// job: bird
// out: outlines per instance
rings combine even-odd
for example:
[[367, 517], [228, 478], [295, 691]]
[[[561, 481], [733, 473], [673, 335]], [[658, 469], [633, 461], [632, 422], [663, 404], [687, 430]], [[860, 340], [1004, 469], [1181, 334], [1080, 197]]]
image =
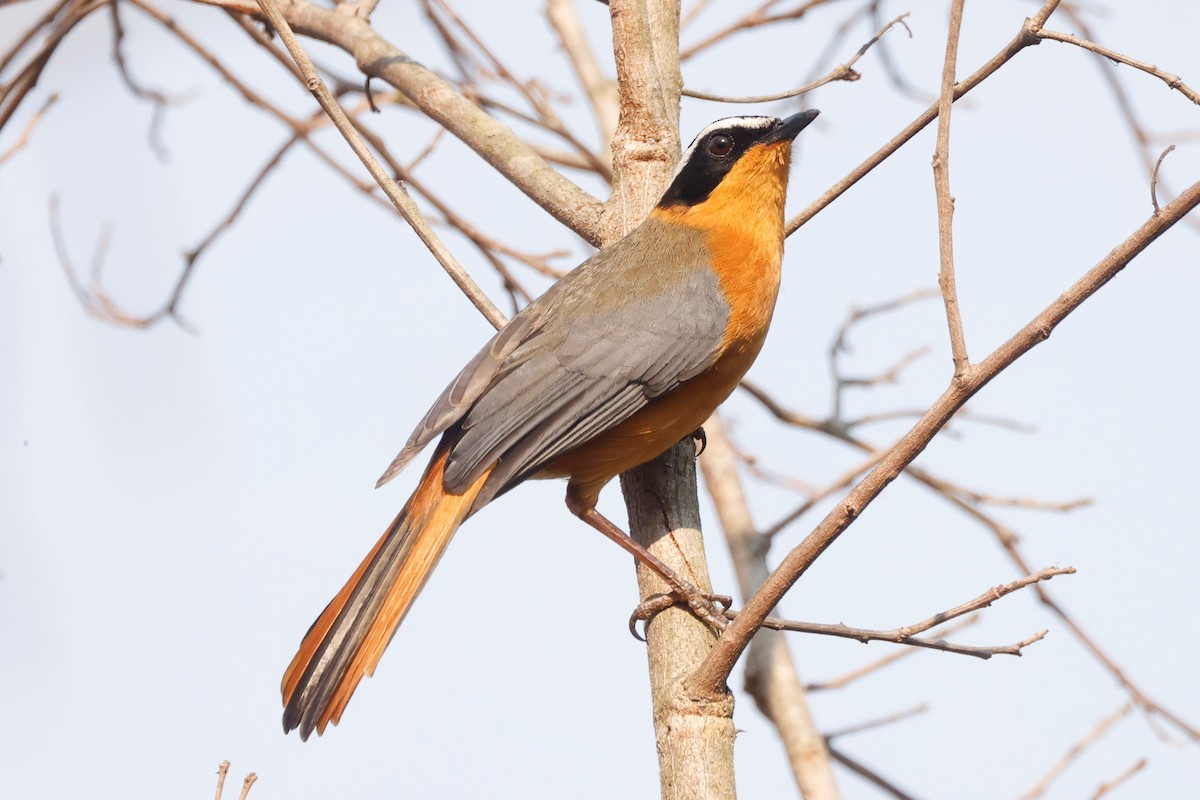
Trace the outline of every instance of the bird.
[[662, 198], [637, 227], [572, 270], [505, 324], [440, 395], [376, 485], [386, 484], [432, 441], [439, 439], [417, 488], [381, 539], [309, 629], [282, 680], [284, 731], [299, 729], [302, 740], [338, 723], [361, 678], [372, 675], [383, 653], [459, 526], [488, 503], [527, 479], [565, 478], [568, 509], [658, 570], [703, 618], [706, 607], [696, 592], [595, 509], [602, 488], [616, 475], [652, 460], [695, 431], [733, 391], [762, 348], [780, 286], [784, 233], [783, 215], [794, 138], [820, 113], [811, 109], [788, 117], [744, 116], [721, 119], [704, 128], [685, 151]]

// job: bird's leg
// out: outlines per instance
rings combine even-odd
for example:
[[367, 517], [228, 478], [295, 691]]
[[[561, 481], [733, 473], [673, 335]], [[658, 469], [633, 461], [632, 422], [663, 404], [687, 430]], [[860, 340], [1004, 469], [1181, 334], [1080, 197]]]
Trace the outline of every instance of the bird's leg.
[[[670, 586], [677, 600], [672, 600], [671, 605], [681, 600], [688, 605], [696, 616], [718, 632], [727, 627], [728, 621], [710, 598], [705, 596], [699, 589], [682, 578], [655, 555], [588, 504], [582, 503], [568, 490], [567, 505], [572, 513], [616, 543], [657, 574]], [[631, 631], [638, 619], [648, 619], [663, 608], [647, 609], [641, 606], [630, 619]], [[729, 601], [724, 597], [718, 597], [722, 601]]]

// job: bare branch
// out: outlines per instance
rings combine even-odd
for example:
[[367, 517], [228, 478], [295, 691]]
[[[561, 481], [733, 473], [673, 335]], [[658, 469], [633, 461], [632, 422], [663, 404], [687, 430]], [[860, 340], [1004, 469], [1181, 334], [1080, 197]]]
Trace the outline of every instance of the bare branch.
[[[1135, 704], [1149, 714], [1161, 717], [1195, 742], [1200, 742], [1200, 730], [1152, 699], [1126, 675], [1124, 671], [1068, 613], [1040, 585], [1033, 587], [1039, 601], [1058, 617], [1080, 643], [1127, 692]], [[1017, 568], [1023, 570], [1027, 568], [1027, 562], [1017, 548], [1016, 537], [1008, 530], [987, 516], [975, 511], [975, 517], [992, 529], [997, 539]]]
[[[825, 681], [806, 684], [805, 689], [810, 692], [833, 690], [843, 688], [853, 682], [885, 668], [898, 661], [921, 652], [918, 648], [900, 648], [882, 657], [835, 678]], [[977, 623], [981, 618], [978, 613], [959, 620], [955, 625], [948, 625], [938, 632], [943, 637], [951, 635], [967, 628]]]
[[1175, 150], [1175, 145], [1173, 144], [1163, 150], [1156, 162], [1152, 172], [1150, 188], [1151, 198], [1155, 214], [1160, 213], [1160, 207], [1157, 195], [1157, 188], [1159, 172], [1164, 160], [1169, 153]]
[[[1018, 421], [991, 415], [972, 413], [969, 408], [965, 407], [956, 415], [955, 420], [1007, 429], [1019, 433], [1036, 433], [1036, 427]], [[845, 427], [849, 430], [871, 424], [882, 422], [908, 418], [918, 418], [924, 413], [924, 409], [897, 409], [889, 411], [880, 412], [843, 420]], [[951, 435], [949, 428], [946, 435]]]
[[[855, 639], [862, 642], [883, 641], [972, 656], [986, 660], [995, 655], [1020, 655], [1023, 648], [1045, 637], [1046, 631], [1035, 634], [1015, 644], [999, 646], [972, 646], [955, 644], [941, 639], [921, 638], [917, 635], [945, 622], [990, 606], [992, 602], [1019, 589], [1066, 574], [1074, 574], [1075, 569], [1069, 568], [1047, 568], [1007, 584], [994, 587], [974, 599], [915, 624], [885, 631], [849, 627], [843, 624], [825, 624], [801, 622], [770, 617], [765, 618], [762, 625], [770, 629], [832, 636]], [[725, 611], [726, 617], [733, 620], [739, 616], [737, 612]]]
[[1110, 730], [1133, 710], [1134, 706], [1133, 702], [1126, 702], [1113, 713], [1097, 722], [1083, 738], [1071, 746], [1066, 752], [1031, 789], [1019, 796], [1018, 800], [1034, 800], [1044, 795], [1054, 781], [1089, 748], [1095, 744]]
[[161, 123], [167, 106], [182, 102], [185, 96], [171, 97], [161, 91], [144, 87], [134, 78], [128, 66], [124, 53], [125, 30], [121, 19], [118, 0], [113, 0], [109, 3], [112, 26], [112, 57], [123, 82], [133, 95], [152, 104], [153, 110], [148, 136], [151, 149], [160, 160], [166, 160], [167, 150], [161, 138]]
[[9, 65], [41, 31], [52, 23], [62, 10], [68, 6], [74, 0], [59, 0], [40, 18], [27, 28], [13, 43], [9, 49], [0, 59], [0, 73], [7, 69]]
[[704, 92], [686, 88], [681, 91], [683, 95], [690, 98], [715, 102], [741, 104], [751, 104], [772, 102], [802, 95], [828, 84], [841, 81], [852, 82], [859, 80], [862, 76], [858, 72], [844, 65], [838, 65], [825, 76], [819, 79], [796, 88], [766, 95], [748, 96], [731, 96]]
[[[897, 92], [919, 103], [926, 104], [937, 101], [935, 97], [913, 85], [903, 73], [893, 57], [889, 43], [885, 41], [880, 43], [877, 55], [885, 74]], [[882, 18], [881, 10], [883, 4], [881, 0], [872, 0], [865, 8], [872, 22], [878, 24]]]
[[1112, 61], [1127, 65], [1160, 79], [1171, 89], [1179, 92], [1194, 104], [1200, 105], [1200, 95], [1185, 84], [1179, 76], [1165, 72], [1152, 65], [1136, 60], [1093, 42], [1068, 34], [1041, 29], [1034, 34], [1040, 39], [1072, 44], [1100, 55]]
[[724, 40], [736, 33], [781, 22], [799, 20], [812, 9], [830, 2], [832, 0], [807, 0], [793, 10], [776, 14], [767, 13], [771, 7], [777, 4], [781, 0], [766, 0], [762, 4], [739, 19], [731, 23], [690, 47], [681, 50], [680, 60], [684, 61]]
[[852, 68], [856, 62], [893, 27], [899, 25], [908, 30], [911, 39], [911, 31], [903, 20], [910, 15], [906, 12], [888, 23], [876, 32], [846, 63], [836, 66], [825, 76], [795, 89], [767, 95], [744, 97], [733, 97], [701, 92], [684, 88], [681, 94], [692, 98], [725, 103], [760, 103], [771, 102], [805, 94], [827, 84], [839, 81], [853, 82], [859, 80], [861, 75]]
[[830, 732], [826, 734], [826, 740], [831, 742], [835, 739], [860, 733], [886, 726], [924, 713], [929, 709], [927, 704], [919, 704], [908, 709]]
[[[1200, 741], [1200, 731], [1173, 712], [1152, 699], [1126, 675], [1122, 669], [1040, 584], [1033, 587], [1039, 601], [1064, 623], [1069, 631], [1129, 695], [1137, 705], [1153, 717], [1160, 717], [1195, 741]], [[910, 464], [904, 473], [933, 490], [946, 501], [990, 531], [995, 537], [1011, 561], [1022, 574], [1029, 574], [1033, 569], [1018, 550], [1018, 536], [1014, 531], [972, 503], [973, 492]], [[761, 402], [776, 418], [789, 424], [827, 434], [868, 453], [874, 453], [875, 446], [821, 421], [784, 408], [758, 387], [744, 381], [740, 386]]]
[[[419, 109], [470, 147], [497, 171], [554, 217], [594, 245], [600, 242], [601, 203], [553, 169], [508, 128], [488, 115], [439, 76], [384, 39], [364, 20], [302, 0], [287, 0], [281, 9], [289, 25], [300, 33], [334, 45], [354, 57], [367, 75], [381, 79], [398, 89]], [[262, 13], [250, 0], [198, 0], [261, 18]]]
[[[230, 762], [224, 759], [219, 766], [215, 800], [222, 800], [224, 784], [230, 768]], [[257, 778], [256, 773], [251, 772], [244, 778], [242, 788], [239, 794], [238, 800], [246, 800], [252, 785], [256, 782]]]
[[[485, 105], [501, 108], [517, 115], [525, 121], [549, 131], [569, 143], [605, 180], [612, 180], [611, 164], [598, 156], [572, 133], [557, 114], [536, 81], [523, 81], [517, 78], [486, 44], [449, 5], [447, 0], [426, 0], [428, 17], [435, 18], [428, 3], [435, 2], [486, 60], [489, 66], [489, 71], [517, 91], [534, 111], [536, 117], [522, 114], [480, 94], [476, 99]], [[443, 26], [442, 30], [449, 34]]]
[[220, 763], [218, 771], [218, 778], [215, 797], [215, 800], [221, 800], [222, 798], [224, 782], [230, 768], [230, 763], [227, 759]]
[[59, 99], [59, 95], [55, 93], [50, 95], [40, 108], [32, 115], [15, 142], [7, 150], [0, 154], [0, 165], [18, 153], [26, 146], [33, 131], [53, 104]]
[[938, 126], [936, 150], [933, 161], [934, 182], [937, 200], [940, 262], [939, 281], [948, 324], [955, 378], [961, 378], [969, 364], [956, 287], [954, 268], [952, 224], [955, 199], [950, 195], [949, 174], [949, 139], [956, 59], [962, 19], [964, 0], [953, 0], [938, 108]]
[[[610, 17], [621, 112], [613, 144], [614, 179], [612, 196], [605, 207], [600, 239], [608, 245], [640, 223], [660, 197], [679, 158], [679, 0], [610, 0]], [[691, 613], [674, 608], [652, 623], [647, 633], [647, 659], [663, 800], [703, 797], [720, 800], [735, 798], [733, 766], [733, 697], [726, 687], [702, 699], [688, 692], [683, 680], [714, 644], [711, 630]], [[674, 446], [657, 459], [623, 474], [620, 481], [628, 512], [631, 536], [672, 568], [690, 577], [698, 588], [712, 585], [700, 531], [693, 444], [689, 441]], [[663, 582], [644, 567], [638, 569], [639, 596], [644, 599], [663, 590]]]
[[961, 487], [957, 487], [956, 492], [971, 502], [987, 505], [1029, 509], [1034, 510], [1065, 513], [1089, 506], [1093, 504], [1093, 500], [1089, 498], [1079, 498], [1071, 500], [1058, 502], [1045, 501], [1034, 498], [1010, 497], [1003, 497], [976, 491]]
[[[906, 143], [938, 116], [938, 104], [935, 103], [843, 179], [828, 189], [807, 207], [787, 222], [785, 228], [788, 236], [822, 210]], [[1034, 17], [1025, 21], [1020, 32], [995, 56], [973, 74], [957, 84], [954, 89], [954, 100], [959, 99], [992, 75], [1009, 60], [1023, 49], [1040, 42], [1036, 33], [1062, 0], [1048, 0]]]
[[247, 797], [252, 786], [257, 780], [257, 774], [252, 772], [247, 775], [244, 779], [243, 786], [238, 800], [246, 800]]
[[[61, 15], [43, 17], [44, 21], [58, 19], [40, 48], [11, 80], [0, 86], [0, 131], [5, 127], [26, 96], [35, 88], [46, 65], [67, 34], [92, 13], [105, 6], [110, 0], [72, 0]], [[10, 51], [10, 56], [14, 56], [22, 47], [17, 47]]]
[[690, 678], [693, 690], [703, 693], [716, 691], [723, 683], [760, 623], [815, 560], [922, 451], [962, 405], [1012, 363], [1050, 336], [1055, 327], [1134, 259], [1139, 253], [1200, 203], [1200, 181], [1151, 218], [1010, 339], [951, 385], [879, 464], [833, 509], [811, 534], [789, 554], [723, 634], [701, 668]]
[[420, 211], [405, 190], [389, 176], [362, 140], [340, 106], [330, 93], [296, 40], [288, 23], [278, 11], [271, 0], [258, 0], [260, 7], [278, 33], [303, 74], [308, 87], [375, 180], [425, 245], [468, 298], [493, 326], [499, 328], [505, 321], [505, 317], [461, 266], [421, 216]]
[[843, 419], [844, 398], [846, 389], [856, 386], [870, 386], [882, 383], [895, 383], [902, 369], [927, 352], [927, 348], [919, 348], [902, 357], [900, 361], [874, 378], [848, 378], [841, 367], [841, 354], [850, 351], [848, 339], [851, 329], [869, 318], [894, 311], [921, 300], [937, 296], [936, 291], [924, 289], [914, 291], [898, 298], [869, 306], [852, 308], [835, 335], [828, 349], [829, 370], [833, 383], [831, 412], [826, 424], [832, 427], [849, 428]]
[[916, 800], [913, 796], [908, 794], [880, 775], [846, 754], [835, 746], [830, 745], [829, 750], [831, 757], [848, 769], [871, 783], [884, 792], [899, 800]]
[[1147, 766], [1148, 760], [1147, 758], [1140, 759], [1116, 777], [1100, 785], [1092, 796], [1091, 800], [1099, 800], [1123, 784]]
[[827, 497], [849, 486], [856, 478], [876, 466], [889, 451], [885, 448], [880, 448], [869, 455], [867, 459], [848, 469], [820, 490], [809, 492], [805, 501], [763, 532], [763, 536], [770, 542], [779, 533], [808, 512]]

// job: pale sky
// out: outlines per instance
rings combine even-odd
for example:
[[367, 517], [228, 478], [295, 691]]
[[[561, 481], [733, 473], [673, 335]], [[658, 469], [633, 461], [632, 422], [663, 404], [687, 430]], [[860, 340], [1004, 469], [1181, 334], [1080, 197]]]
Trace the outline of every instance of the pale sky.
[[[51, 243], [47, 203], [58, 194], [71, 258], [86, 272], [100, 228], [113, 225], [104, 276], [111, 299], [135, 314], [153, 310], [173, 285], [182, 252], [208, 233], [287, 133], [224, 87], [214, 73], [130, 8], [125, 13], [131, 69], [145, 84], [188, 97], [164, 119], [165, 164], [146, 145], [152, 110], [124, 90], [109, 59], [109, 17], [99, 13], [64, 42], [23, 113], [0, 137], [0, 153], [49, 91], [63, 95], [25, 151], [0, 167], [0, 636], [2, 797], [210, 797], [219, 761], [232, 760], [231, 783], [258, 772], [251, 798], [654, 797], [658, 785], [643, 646], [624, 627], [637, 596], [629, 557], [566, 512], [558, 482], [525, 485], [466, 524], [371, 679], [362, 683], [339, 726], [306, 743], [282, 733], [278, 682], [304, 632], [403, 504], [421, 471], [413, 467], [379, 492], [371, 487], [435, 397], [491, 331], [400, 221], [350, 190], [303, 149], [292, 152], [232, 229], [203, 259], [181, 306], [194, 334], [167, 321], [144, 333], [88, 317], [71, 293]], [[1036, 349], [982, 392], [969, 408], [1037, 428], [1034, 434], [964, 423], [935, 441], [918, 464], [990, 495], [1096, 502], [1067, 515], [997, 508], [1035, 566], [1076, 566], [1047, 587], [1149, 696], [1200, 727], [1194, 587], [1200, 547], [1194, 507], [1200, 233], [1182, 224], [1163, 237]], [[988, 354], [1150, 216], [1149, 182], [1091, 55], [1051, 41], [1026, 51], [954, 108], [951, 167], [959, 289], [972, 357]], [[1127, 697], [1056, 619], [1025, 592], [999, 601], [960, 641], [1002, 645], [1050, 628], [1023, 658], [974, 659], [926, 651], [840, 691], [811, 696], [820, 729], [832, 731], [927, 703], [926, 713], [838, 744], [919, 798], [1016, 797]], [[816, 417], [829, 410], [828, 345], [847, 311], [937, 283], [932, 126], [788, 240], [777, 322], [751, 377], [790, 407]], [[912, 623], [1018, 577], [987, 532], [916, 485], [900, 479], [789, 593], [782, 610], [794, 618], [880, 628]], [[925, 105], [891, 89], [876, 51], [858, 63], [863, 79], [817, 92], [821, 118], [802, 135], [788, 206], [793, 214], [907, 124]], [[570, 250], [569, 267], [589, 251], [449, 136], [419, 173], [458, 211], [504, 241], [530, 251]], [[928, 406], [951, 376], [943, 310], [936, 299], [869, 322], [853, 333], [847, 367], [872, 374], [926, 343], [932, 348], [896, 385], [852, 395], [850, 414]], [[1048, 798], [1084, 798], [1144, 756], [1149, 765], [1113, 797], [1186, 797], [1200, 788], [1200, 749], [1134, 715], [1055, 781]], [[757, 95], [800, 82], [843, 12], [732, 41], [684, 67], [685, 84], [709, 91]], [[1105, 44], [1200, 84], [1200, 6], [1164, 1], [1110, 4], [1096, 27]], [[816, 435], [780, 428], [744, 393], [724, 408], [734, 439], [766, 469], [822, 486], [860, 457]], [[516, 70], [575, 91], [535, 1], [502, 5], [469, 0], [456, 4]], [[1146, 125], [1180, 147], [1166, 159], [1162, 181], [1178, 190], [1200, 177], [1200, 111], [1154, 78], [1123, 68], [1120, 75]], [[165, 7], [278, 104], [307, 115], [314, 104], [217, 11], [177, 2]], [[795, 794], [776, 735], [744, 693], [735, 671], [738, 783], [744, 798]], [[943, 3], [886, 4], [885, 18], [909, 10], [914, 38], [889, 33], [890, 52], [914, 86], [931, 97], [938, 85], [947, 16]], [[971, 73], [1016, 33], [1032, 2], [968, 3], [958, 74]], [[828, 680], [893, 651], [891, 646], [796, 636], [789, 640], [805, 680]], [[448, 64], [408, 3], [382, 2], [373, 20], [378, 31], [432, 67]], [[400, 153], [415, 157], [435, 128], [413, 114], [390, 108], [373, 121]], [[794, 105], [734, 106], [684, 99], [683, 139], [722, 115], [792, 112]], [[756, 522], [769, 526], [802, 498], [748, 479]], [[728, 555], [705, 496], [707, 547], [718, 591], [736, 592]], [[459, 236], [447, 243], [499, 303], [497, 278]], [[45, 5], [30, 3], [0, 11], [0, 47]], [[580, 14], [598, 45], [607, 34], [606, 10], [580, 1]], [[812, 515], [779, 535], [773, 563], [820, 519]], [[873, 787], [839, 769], [845, 798], [882, 797]], [[719, 2], [684, 38], [694, 42], [729, 14]], [[606, 489], [601, 511], [625, 521], [617, 487]], [[862, 22], [839, 49], [845, 60], [872, 32]], [[905, 432], [901, 421], [865, 431], [881, 444]], [[327, 131], [320, 141], [352, 165], [346, 146]], [[318, 47], [317, 56], [349, 76], [353, 66]]]

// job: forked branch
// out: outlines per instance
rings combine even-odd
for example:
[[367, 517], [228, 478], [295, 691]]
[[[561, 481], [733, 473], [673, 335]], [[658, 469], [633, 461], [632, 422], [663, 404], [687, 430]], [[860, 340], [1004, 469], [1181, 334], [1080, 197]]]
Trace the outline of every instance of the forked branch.
[[715, 692], [724, 684], [742, 651], [775, 605], [824, 550], [856, 519], [877, 496], [908, 466], [971, 397], [1016, 360], [1050, 336], [1056, 326], [1125, 267], [1152, 242], [1200, 204], [1200, 182], [1196, 183], [1145, 223], [1058, 298], [983, 361], [970, 367], [959, 380], [955, 380], [910, 431], [895, 444], [881, 462], [839, 503], [804, 541], [792, 550], [720, 638], [709, 657], [690, 679], [692, 689], [703, 694]]

